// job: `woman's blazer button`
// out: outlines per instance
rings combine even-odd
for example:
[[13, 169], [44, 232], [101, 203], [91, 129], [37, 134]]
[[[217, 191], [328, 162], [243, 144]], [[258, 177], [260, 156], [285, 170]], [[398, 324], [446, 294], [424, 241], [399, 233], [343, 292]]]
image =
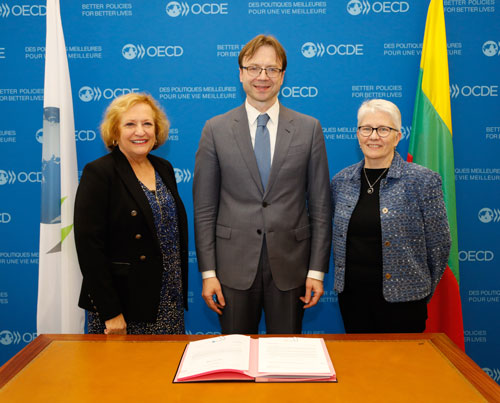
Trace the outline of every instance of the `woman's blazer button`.
[[145, 261], [146, 260], [146, 256], [144, 255], [142, 255], [138, 258], [142, 261]]
[[391, 279], [392, 275], [390, 273], [386, 273], [385, 276], [385, 277], [387, 280]]
[[138, 215], [136, 214], [138, 214], [136, 210], [132, 210], [130, 213], [130, 215], [134, 217]]
[[135, 236], [135, 240], [136, 239], [138, 240], [142, 238], [142, 235], [140, 234], [136, 234]]

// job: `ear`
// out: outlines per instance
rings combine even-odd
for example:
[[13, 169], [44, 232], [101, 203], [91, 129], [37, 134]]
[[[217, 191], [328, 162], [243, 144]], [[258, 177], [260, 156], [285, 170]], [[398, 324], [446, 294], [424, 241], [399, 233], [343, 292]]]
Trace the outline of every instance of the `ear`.
[[283, 71], [281, 76], [281, 80], [280, 85], [283, 85], [285, 73], [287, 71]]
[[242, 78], [243, 74], [243, 69], [241, 67], [239, 68], [240, 74], [239, 73], [240, 82], [243, 82]]
[[401, 131], [398, 131], [397, 135], [396, 136], [396, 140], [395, 147], [397, 146], [402, 137], [402, 135]]

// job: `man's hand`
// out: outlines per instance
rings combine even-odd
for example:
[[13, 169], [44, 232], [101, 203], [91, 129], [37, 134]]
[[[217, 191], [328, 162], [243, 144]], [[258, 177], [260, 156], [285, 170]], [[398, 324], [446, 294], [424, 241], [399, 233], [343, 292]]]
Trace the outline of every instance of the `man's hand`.
[[323, 281], [318, 280], [308, 277], [307, 277], [305, 286], [306, 290], [304, 297], [300, 297], [301, 301], [305, 304], [303, 309], [309, 308], [317, 304], [317, 303], [324, 292], [323, 285]]
[[126, 331], [127, 326], [123, 314], [119, 314], [119, 315], [104, 322], [106, 327], [104, 331], [104, 334], [127, 334], [127, 329]]
[[202, 287], [202, 296], [209, 308], [221, 315], [222, 313], [221, 309], [225, 308], [225, 302], [224, 297], [222, 293], [221, 286], [219, 281], [216, 277], [212, 277], [203, 280]]

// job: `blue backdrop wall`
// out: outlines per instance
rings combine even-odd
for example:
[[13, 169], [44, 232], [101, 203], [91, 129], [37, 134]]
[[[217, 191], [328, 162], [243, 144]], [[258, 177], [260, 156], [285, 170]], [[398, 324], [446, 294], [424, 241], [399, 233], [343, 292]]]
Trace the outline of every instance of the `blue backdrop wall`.
[[[80, 1], [60, 0], [72, 83], [79, 168], [106, 153], [97, 129], [106, 106], [115, 96], [132, 91], [147, 91], [160, 101], [172, 122], [169, 141], [155, 153], [174, 163], [178, 185], [192, 224], [192, 182], [195, 152], [205, 120], [241, 104], [245, 98], [238, 79], [237, 56], [243, 44], [260, 32], [276, 35], [288, 52], [289, 64], [279, 98], [284, 105], [319, 118], [323, 126], [331, 175], [361, 158], [355, 135], [356, 111], [363, 99], [379, 97], [394, 101], [402, 111], [404, 137], [397, 149], [406, 158], [428, 0], [381, 1], [365, 0], [314, 1], [156, 0], [104, 0]], [[499, 96], [500, 48], [499, 0], [445, 0], [455, 156], [461, 287], [467, 353], [496, 380], [500, 381], [500, 273], [499, 269], [500, 189], [500, 101]], [[36, 337], [36, 311], [40, 209], [41, 154], [46, 3], [42, 0], [0, 0], [0, 365]], [[218, 331], [217, 317], [203, 303], [191, 226], [189, 310], [187, 317], [187, 333], [210, 333]], [[304, 333], [331, 333], [344, 332], [330, 273], [326, 279], [326, 293], [318, 306], [306, 312]]]

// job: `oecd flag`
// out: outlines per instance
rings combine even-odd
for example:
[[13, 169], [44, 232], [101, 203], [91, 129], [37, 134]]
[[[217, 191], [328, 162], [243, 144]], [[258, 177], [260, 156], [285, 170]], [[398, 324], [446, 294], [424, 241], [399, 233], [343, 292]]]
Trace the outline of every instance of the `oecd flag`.
[[41, 211], [37, 321], [37, 333], [84, 333], [84, 311], [78, 307], [78, 298], [82, 280], [77, 258], [74, 240], [73, 221], [74, 200], [78, 183], [73, 107], [69, 72], [63, 31], [60, 14], [59, 0], [47, 0], [45, 74], [44, 95], [42, 167]]

